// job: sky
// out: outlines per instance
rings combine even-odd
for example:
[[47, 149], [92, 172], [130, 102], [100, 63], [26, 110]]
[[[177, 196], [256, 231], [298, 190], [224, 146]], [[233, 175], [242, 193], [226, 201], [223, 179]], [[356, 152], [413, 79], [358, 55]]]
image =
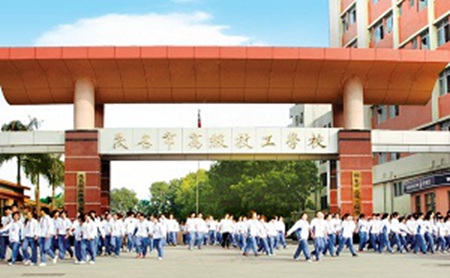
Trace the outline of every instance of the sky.
[[[178, 45], [261, 46], [325, 47], [329, 46], [328, 15], [328, 0], [144, 0], [15, 0], [2, 2], [0, 22], [0, 47], [106, 45], [126, 46], [135, 45]], [[171, 104], [119, 105], [105, 105], [105, 128], [120, 127], [197, 127], [197, 110], [201, 109], [203, 127], [281, 127], [289, 125], [289, 109], [294, 104], [252, 105], [208, 104]], [[169, 181], [197, 170], [198, 161], [141, 161], [137, 162], [112, 162], [111, 188], [125, 187], [134, 190], [140, 199], [149, 198], [149, 186], [155, 181]], [[17, 119], [27, 123], [29, 117], [35, 117], [42, 121], [41, 130], [73, 130], [73, 105], [35, 106], [12, 106], [7, 103], [0, 90], [0, 125]], [[15, 181], [15, 164], [11, 162], [0, 166], [0, 178]], [[199, 167], [208, 169], [212, 162], [202, 161]], [[41, 196], [50, 194], [43, 181]], [[23, 184], [32, 185], [27, 179]]]

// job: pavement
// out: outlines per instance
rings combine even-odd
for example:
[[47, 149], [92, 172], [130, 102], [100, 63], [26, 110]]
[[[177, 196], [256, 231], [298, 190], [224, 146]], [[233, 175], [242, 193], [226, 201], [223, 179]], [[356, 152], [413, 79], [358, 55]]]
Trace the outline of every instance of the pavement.
[[290, 245], [286, 250], [278, 250], [274, 256], [244, 257], [240, 251], [236, 249], [225, 250], [219, 247], [205, 247], [201, 250], [195, 250], [189, 251], [185, 246], [171, 247], [166, 247], [163, 261], [157, 260], [156, 253], [151, 253], [146, 259], [136, 259], [134, 253], [123, 253], [119, 258], [105, 257], [98, 257], [95, 265], [75, 265], [72, 260], [66, 259], [54, 265], [49, 261], [47, 267], [26, 266], [20, 265], [9, 266], [5, 263], [0, 263], [0, 277], [75, 277], [94, 278], [107, 277], [111, 278], [118, 277], [132, 278], [137, 277], [160, 277], [164, 278], [181, 277], [195, 278], [212, 277], [216, 278], [225, 277], [269, 278], [288, 277], [325, 277], [340, 278], [359, 277], [370, 278], [409, 277], [431, 278], [450, 277], [450, 254], [421, 255], [407, 254], [376, 254], [369, 252], [359, 253], [359, 257], [352, 257], [348, 251], [344, 250], [339, 257], [325, 257], [318, 262], [305, 262], [302, 255], [300, 260], [294, 262], [292, 255], [296, 246]]

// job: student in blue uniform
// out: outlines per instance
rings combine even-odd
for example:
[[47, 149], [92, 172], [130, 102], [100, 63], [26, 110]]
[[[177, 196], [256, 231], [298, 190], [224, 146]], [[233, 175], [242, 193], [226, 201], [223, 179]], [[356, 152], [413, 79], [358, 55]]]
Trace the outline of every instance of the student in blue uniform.
[[9, 263], [8, 264], [13, 266], [16, 262], [18, 258], [21, 243], [23, 235], [23, 225], [21, 221], [20, 220], [21, 214], [17, 211], [12, 214], [13, 221], [9, 223], [4, 227], [0, 230], [0, 232], [4, 232], [8, 231], [9, 233], [9, 240], [11, 251], [12, 249], [11, 255], [11, 259]]
[[[5, 260], [6, 254], [7, 249], [9, 245], [9, 233], [10, 232], [6, 231], [2, 233], [0, 233], [0, 261], [1, 261]], [[5, 227], [10, 223], [12, 222], [12, 211], [10, 206], [5, 206], [4, 209], [4, 214], [1, 219], [1, 225], [0, 227]]]
[[[37, 220], [37, 215], [29, 210], [26, 217], [24, 228], [24, 239], [22, 245], [22, 250], [24, 258], [24, 265], [31, 265], [33, 266], [37, 264], [37, 251], [36, 240], [39, 235], [39, 224]], [[29, 248], [31, 251], [31, 257], [28, 251]]]
[[54, 221], [50, 218], [49, 213], [50, 213], [49, 208], [43, 207], [40, 212], [41, 216], [39, 222], [39, 245], [41, 262], [39, 266], [43, 267], [46, 266], [47, 256], [48, 256], [52, 259], [53, 263], [57, 263], [57, 258], [54, 253], [51, 247], [52, 243], [52, 239], [55, 233]]
[[300, 219], [290, 228], [286, 234], [286, 237], [290, 236], [293, 232], [297, 232], [298, 242], [298, 246], [293, 256], [294, 260], [298, 260], [299, 256], [303, 252], [304, 255], [307, 262], [311, 262], [311, 258], [309, 250], [308, 241], [308, 239], [310, 231], [310, 226], [308, 222], [308, 215], [305, 213], [303, 213]]
[[354, 221], [352, 216], [349, 214], [345, 214], [344, 216], [344, 220], [342, 223], [342, 240], [340, 241], [338, 249], [335, 256], [339, 256], [345, 244], [347, 246], [351, 253], [353, 257], [356, 257], [357, 255], [354, 248], [353, 241], [353, 235], [356, 229], [356, 225]]

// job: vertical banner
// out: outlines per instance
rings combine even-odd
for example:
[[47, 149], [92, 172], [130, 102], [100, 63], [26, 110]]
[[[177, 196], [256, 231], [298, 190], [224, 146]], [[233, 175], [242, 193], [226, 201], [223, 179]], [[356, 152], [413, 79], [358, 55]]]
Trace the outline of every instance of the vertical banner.
[[353, 203], [353, 207], [354, 215], [358, 216], [359, 215], [361, 214], [361, 172], [359, 171], [352, 171], [352, 187]]
[[76, 193], [77, 207], [77, 211], [79, 211], [84, 212], [85, 202], [85, 193], [86, 177], [86, 173], [84, 172], [77, 172], [76, 189], [77, 189]]

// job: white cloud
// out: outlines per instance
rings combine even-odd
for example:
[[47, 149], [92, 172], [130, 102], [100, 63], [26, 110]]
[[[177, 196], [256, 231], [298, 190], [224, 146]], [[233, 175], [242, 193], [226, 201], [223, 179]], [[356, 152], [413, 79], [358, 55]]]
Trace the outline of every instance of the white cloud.
[[117, 46], [134, 45], [221, 45], [225, 46], [251, 44], [249, 37], [240, 35], [228, 35], [224, 33], [229, 27], [225, 25], [216, 25], [211, 23], [212, 16], [204, 12], [196, 12], [192, 13], [179, 13], [159, 14], [153, 13], [141, 15], [110, 14], [93, 18], [80, 19], [74, 23], [61, 25], [57, 26], [41, 35], [35, 42], [36, 45], [43, 46], [86, 46], [113, 45]]

